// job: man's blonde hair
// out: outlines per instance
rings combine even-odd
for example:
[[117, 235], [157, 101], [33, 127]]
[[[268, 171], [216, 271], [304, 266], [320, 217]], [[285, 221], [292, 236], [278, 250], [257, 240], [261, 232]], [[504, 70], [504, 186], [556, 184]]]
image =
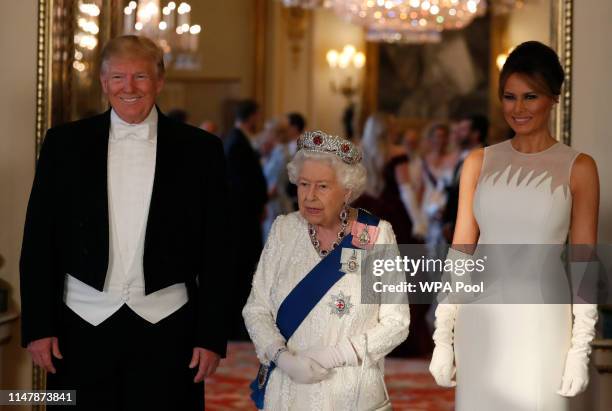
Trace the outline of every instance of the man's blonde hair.
[[105, 73], [107, 69], [107, 65], [111, 58], [116, 57], [141, 58], [152, 61], [156, 66], [158, 77], [164, 76], [165, 72], [163, 57], [163, 52], [160, 47], [155, 44], [152, 40], [144, 36], [128, 35], [124, 35], [111, 39], [104, 47], [101, 54], [101, 74]]

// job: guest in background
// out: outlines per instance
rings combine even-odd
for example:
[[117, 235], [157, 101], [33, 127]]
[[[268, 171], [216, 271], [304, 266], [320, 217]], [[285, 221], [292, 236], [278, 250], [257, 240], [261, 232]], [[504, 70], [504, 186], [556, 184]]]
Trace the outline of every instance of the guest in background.
[[262, 237], [261, 224], [263, 219], [264, 209], [267, 199], [267, 187], [258, 155], [254, 150], [248, 137], [255, 134], [259, 111], [257, 103], [252, 100], [243, 100], [236, 106], [235, 115], [235, 127], [224, 137], [224, 144], [230, 188], [230, 213], [232, 217], [231, 231], [234, 244], [234, 249], [237, 254], [233, 260], [233, 275], [234, 284], [230, 287], [234, 294], [234, 301], [231, 305], [230, 339], [249, 339], [240, 316], [240, 311], [248, 296], [252, 275], [254, 271], [262, 249]]
[[488, 134], [489, 124], [488, 118], [486, 116], [479, 114], [473, 114], [463, 118], [459, 124], [459, 145], [462, 150], [471, 150], [475, 148], [485, 147]]
[[489, 122], [486, 116], [480, 115], [471, 115], [460, 121], [458, 125], [456, 144], [457, 144], [457, 159], [450, 182], [446, 188], [447, 202], [442, 216], [443, 234], [448, 244], [452, 241], [457, 214], [459, 197], [459, 181], [464, 161], [470, 153], [475, 149], [484, 147], [488, 136]]
[[420, 155], [421, 147], [421, 140], [418, 132], [413, 128], [408, 128], [403, 132], [402, 142], [409, 153], [413, 153], [415, 155]]
[[[398, 244], [414, 244], [420, 242], [413, 234], [413, 227], [412, 216], [420, 212], [414, 191], [411, 184], [413, 177], [409, 171], [409, 158], [404, 147], [395, 143], [393, 130], [391, 127], [393, 119], [382, 113], [378, 113], [369, 117], [365, 124], [361, 143], [363, 148], [364, 155], [363, 162], [367, 172], [365, 191], [354, 203], [355, 207], [361, 207], [389, 221], [394, 228]], [[433, 348], [430, 329], [425, 319], [429, 306], [428, 304], [411, 304], [410, 309], [411, 321], [409, 334], [407, 339], [393, 351], [392, 356], [421, 356], [429, 354]]]
[[[279, 133], [281, 130], [282, 126], [276, 118], [272, 118], [264, 123], [263, 130], [256, 135], [252, 142], [253, 147], [256, 151], [260, 158], [262, 169], [269, 160], [272, 153], [279, 141]], [[267, 179], [264, 168], [264, 175]]]
[[297, 151], [297, 141], [298, 139], [304, 131], [306, 126], [306, 121], [303, 115], [299, 113], [295, 112], [291, 112], [286, 115], [286, 119], [288, 124], [287, 127], [288, 147], [290, 151], [290, 155], [294, 156]]
[[460, 140], [462, 140], [463, 132], [461, 121], [464, 119], [460, 118], [455, 118], [450, 120], [449, 125], [449, 151], [456, 152], [454, 153], [459, 153], [461, 150], [460, 146], [461, 146]]
[[[306, 120], [302, 114], [295, 112], [287, 113], [287, 119], [288, 125], [287, 129], [288, 145], [288, 150], [290, 157], [293, 157], [297, 151], [297, 140], [304, 131], [306, 126]], [[293, 211], [298, 210], [297, 188], [295, 184], [288, 182], [286, 189], [287, 196], [291, 199]]]
[[167, 115], [170, 119], [174, 120], [181, 123], [188, 123], [189, 116], [187, 111], [182, 109], [176, 108], [171, 110], [170, 110]]
[[400, 194], [400, 182], [411, 182], [408, 170], [408, 159], [404, 147], [395, 143], [391, 140], [390, 129], [391, 120], [387, 114], [378, 113], [369, 117], [366, 121], [361, 143], [364, 153], [363, 163], [367, 171], [367, 180], [364, 194], [356, 200], [355, 206], [363, 208], [389, 221], [395, 229], [397, 239], [399, 244], [410, 244], [415, 242], [412, 233], [412, 220], [410, 216], [411, 210], [406, 207], [402, 201]]
[[[409, 128], [404, 131], [402, 142], [409, 159], [408, 166], [410, 178], [410, 183], [408, 187], [404, 186], [400, 191], [404, 203], [407, 204], [411, 201], [416, 204], [410, 208], [413, 225], [413, 235], [419, 242], [423, 242], [427, 233], [427, 218], [423, 212], [422, 205], [424, 191], [423, 176], [422, 141], [419, 133], [413, 128]], [[405, 198], [406, 195], [412, 195], [415, 199]], [[405, 188], [411, 189], [408, 192]]]
[[428, 222], [426, 241], [430, 255], [437, 255], [436, 247], [446, 245], [446, 240], [443, 234], [442, 225], [442, 217], [447, 201], [446, 188], [451, 182], [455, 165], [457, 161], [457, 155], [449, 151], [449, 129], [444, 123], [434, 123], [426, 130], [426, 148], [427, 152], [424, 157], [422, 179], [424, 186], [424, 192], [422, 208]]
[[263, 164], [263, 171], [267, 182], [268, 192], [268, 202], [266, 208], [266, 215], [263, 225], [263, 234], [264, 242], [267, 237], [273, 222], [277, 216], [287, 214], [293, 211], [292, 199], [287, 194], [286, 187], [289, 182], [287, 169], [287, 165], [290, 159], [288, 147], [288, 141], [287, 126], [284, 121], [274, 119], [266, 122], [262, 136], [264, 141], [263, 146], [271, 148]]
[[199, 127], [203, 130], [204, 130], [214, 135], [218, 135], [219, 130], [217, 125], [214, 121], [210, 120], [204, 120], [200, 125]]

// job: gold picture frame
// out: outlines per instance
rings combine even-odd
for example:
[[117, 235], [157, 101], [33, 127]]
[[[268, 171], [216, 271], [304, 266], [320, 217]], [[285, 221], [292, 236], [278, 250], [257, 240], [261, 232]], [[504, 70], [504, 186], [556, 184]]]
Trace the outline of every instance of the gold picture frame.
[[558, 54], [562, 65], [565, 71], [565, 80], [561, 95], [553, 113], [553, 136], [556, 136], [558, 140], [568, 145], [571, 145], [571, 117], [572, 103], [573, 49], [573, 0], [557, 0], [551, 2], [551, 42]]
[[[79, 0], [38, 0], [37, 59], [36, 120], [36, 148], [38, 154], [47, 129], [78, 117], [76, 110], [101, 111], [106, 110], [107, 102], [100, 90], [97, 68], [97, 59], [102, 45], [119, 32], [123, 0], [91, 0], [90, 2], [97, 3], [101, 11], [98, 20], [99, 31], [96, 35], [98, 45], [92, 55], [90, 63], [91, 67], [83, 77], [91, 86], [91, 90], [83, 90], [83, 85], [79, 87], [73, 68], [75, 48], [73, 39], [78, 30], [77, 21]], [[83, 102], [83, 95], [87, 95], [87, 101]]]

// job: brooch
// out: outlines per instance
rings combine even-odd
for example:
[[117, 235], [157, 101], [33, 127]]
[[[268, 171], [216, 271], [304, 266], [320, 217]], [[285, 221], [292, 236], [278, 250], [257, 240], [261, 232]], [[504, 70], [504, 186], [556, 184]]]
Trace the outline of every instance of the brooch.
[[332, 301], [327, 304], [331, 309], [331, 314], [334, 314], [341, 318], [346, 314], [350, 314], [350, 310], [354, 305], [350, 302], [351, 296], [345, 296], [341, 291], [338, 295], [331, 295], [331, 299]]
[[347, 264], [347, 268], [349, 272], [354, 272], [358, 269], [359, 265], [357, 261], [356, 251], [357, 250], [353, 249], [353, 253], [349, 259], [348, 263]]
[[351, 232], [353, 237], [352, 244], [356, 247], [364, 249], [371, 249], [375, 243], [377, 239], [379, 232], [378, 227], [373, 226], [369, 226], [363, 223], [355, 222], [352, 227]]
[[361, 258], [363, 251], [355, 248], [343, 248], [341, 253], [340, 264], [340, 271], [346, 274], [359, 274], [361, 262]]

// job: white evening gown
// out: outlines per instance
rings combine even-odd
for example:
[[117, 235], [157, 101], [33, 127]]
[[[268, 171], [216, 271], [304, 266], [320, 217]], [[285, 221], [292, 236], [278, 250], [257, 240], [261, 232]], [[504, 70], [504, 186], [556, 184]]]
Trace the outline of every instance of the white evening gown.
[[[385, 401], [384, 389], [377, 366], [381, 366], [385, 355], [407, 338], [410, 315], [408, 304], [360, 304], [361, 280], [359, 273], [350, 273], [343, 276], [313, 309], [286, 344], [290, 351], [301, 351], [311, 347], [336, 345], [342, 338], [349, 337], [362, 358], [364, 350], [363, 334], [367, 333], [368, 360], [362, 383], [359, 409], [370, 409]], [[275, 323], [277, 310], [287, 295], [320, 260], [309, 238], [306, 220], [297, 212], [277, 217], [273, 225], [253, 279], [252, 290], [243, 311], [246, 326], [253, 342], [260, 362], [269, 364], [264, 350], [272, 343], [284, 340]], [[335, 368], [330, 378], [315, 384], [296, 384], [277, 367], [271, 374], [266, 392], [264, 409], [278, 411], [311, 411], [354, 410], [357, 382], [361, 366]], [[380, 220], [377, 244], [395, 244], [396, 240], [390, 223]], [[348, 305], [352, 305], [342, 317], [334, 313], [329, 304], [333, 302], [332, 296], [338, 296], [342, 292]], [[404, 273], [398, 273], [399, 277], [394, 282], [404, 281]]]
[[[571, 304], [472, 304], [459, 306], [455, 324], [455, 357], [457, 369], [456, 411], [568, 411], [568, 400], [555, 392], [560, 388], [566, 355], [570, 345], [572, 326]], [[474, 198], [473, 211], [480, 230], [479, 244], [563, 244], [566, 240], [569, 228], [572, 204], [569, 182], [572, 164], [579, 153], [560, 142], [539, 153], [526, 154], [515, 151], [509, 140], [486, 148], [480, 176]]]

